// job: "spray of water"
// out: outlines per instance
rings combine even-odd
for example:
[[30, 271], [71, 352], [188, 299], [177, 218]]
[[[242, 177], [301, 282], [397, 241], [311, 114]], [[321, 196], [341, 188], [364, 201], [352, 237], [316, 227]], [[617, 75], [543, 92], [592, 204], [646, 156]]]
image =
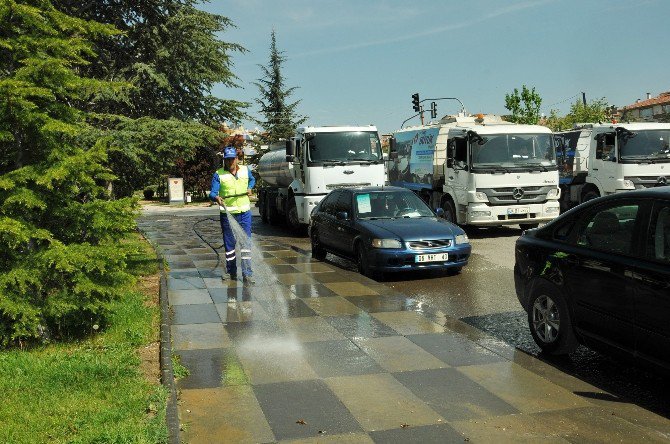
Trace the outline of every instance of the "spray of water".
[[[242, 250], [251, 252], [251, 264], [255, 283], [246, 293], [244, 285], [236, 294], [235, 300], [229, 300], [229, 304], [238, 304], [233, 309], [240, 307], [261, 307], [267, 319], [257, 320], [252, 312], [247, 314], [251, 320], [249, 332], [238, 345], [239, 352], [267, 356], [275, 354], [286, 354], [299, 355], [302, 351], [301, 343], [297, 339], [289, 320], [288, 302], [284, 294], [288, 291], [279, 281], [276, 274], [270, 265], [265, 262], [262, 252], [254, 238], [249, 238], [244, 230], [233, 216], [226, 211], [228, 221], [236, 240], [236, 255], [239, 269], [241, 265]], [[284, 370], [290, 373], [290, 368]]]

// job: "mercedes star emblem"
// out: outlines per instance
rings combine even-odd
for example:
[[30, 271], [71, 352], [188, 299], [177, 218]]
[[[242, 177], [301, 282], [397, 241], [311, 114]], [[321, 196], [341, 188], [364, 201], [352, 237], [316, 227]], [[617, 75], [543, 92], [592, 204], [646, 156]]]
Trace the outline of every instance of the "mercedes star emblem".
[[515, 188], [512, 192], [513, 197], [517, 200], [520, 200], [524, 195], [524, 190], [521, 188]]
[[657, 186], [666, 186], [668, 181], [666, 176], [660, 176], [657, 180]]

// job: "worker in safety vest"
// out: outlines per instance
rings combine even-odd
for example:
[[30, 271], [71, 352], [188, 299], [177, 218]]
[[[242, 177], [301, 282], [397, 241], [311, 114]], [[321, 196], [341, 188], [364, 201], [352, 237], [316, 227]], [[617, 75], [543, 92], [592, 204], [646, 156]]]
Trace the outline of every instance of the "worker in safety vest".
[[[238, 164], [237, 150], [233, 146], [224, 147], [224, 167], [214, 173], [211, 184], [210, 199], [218, 204], [220, 208], [220, 220], [224, 243], [226, 266], [228, 277], [233, 280], [237, 279], [236, 250], [235, 252], [236, 239], [225, 210], [237, 221], [247, 235], [248, 239], [239, 239], [243, 281], [247, 283], [253, 283], [251, 264], [251, 205], [249, 197], [252, 193], [252, 189], [255, 185], [255, 179], [247, 166]], [[227, 279], [224, 273], [223, 279]]]

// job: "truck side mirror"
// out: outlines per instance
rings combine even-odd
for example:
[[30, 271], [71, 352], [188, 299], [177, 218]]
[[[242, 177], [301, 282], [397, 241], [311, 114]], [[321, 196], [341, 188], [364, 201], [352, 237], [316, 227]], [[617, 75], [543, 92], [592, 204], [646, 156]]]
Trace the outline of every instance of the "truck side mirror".
[[336, 218], [339, 220], [348, 220], [349, 218], [349, 216], [347, 212], [345, 211], [341, 211], [336, 213]]
[[286, 161], [289, 162], [293, 162], [295, 158], [296, 144], [296, 140], [292, 138], [286, 141]]
[[395, 137], [390, 137], [389, 140], [389, 159], [394, 160], [398, 159], [397, 145]]
[[448, 157], [446, 162], [447, 168], [453, 168], [454, 166], [454, 159], [450, 157]]

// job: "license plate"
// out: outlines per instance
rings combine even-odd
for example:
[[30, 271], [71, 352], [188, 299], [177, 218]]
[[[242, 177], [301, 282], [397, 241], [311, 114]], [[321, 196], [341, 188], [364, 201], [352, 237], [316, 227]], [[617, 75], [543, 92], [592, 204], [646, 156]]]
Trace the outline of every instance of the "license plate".
[[507, 214], [528, 214], [529, 212], [529, 208], [527, 207], [521, 207], [517, 208], [510, 208], [507, 210]]
[[448, 259], [448, 253], [442, 253], [438, 254], [430, 254], [416, 255], [415, 258], [415, 263], [436, 262], [447, 261]]

